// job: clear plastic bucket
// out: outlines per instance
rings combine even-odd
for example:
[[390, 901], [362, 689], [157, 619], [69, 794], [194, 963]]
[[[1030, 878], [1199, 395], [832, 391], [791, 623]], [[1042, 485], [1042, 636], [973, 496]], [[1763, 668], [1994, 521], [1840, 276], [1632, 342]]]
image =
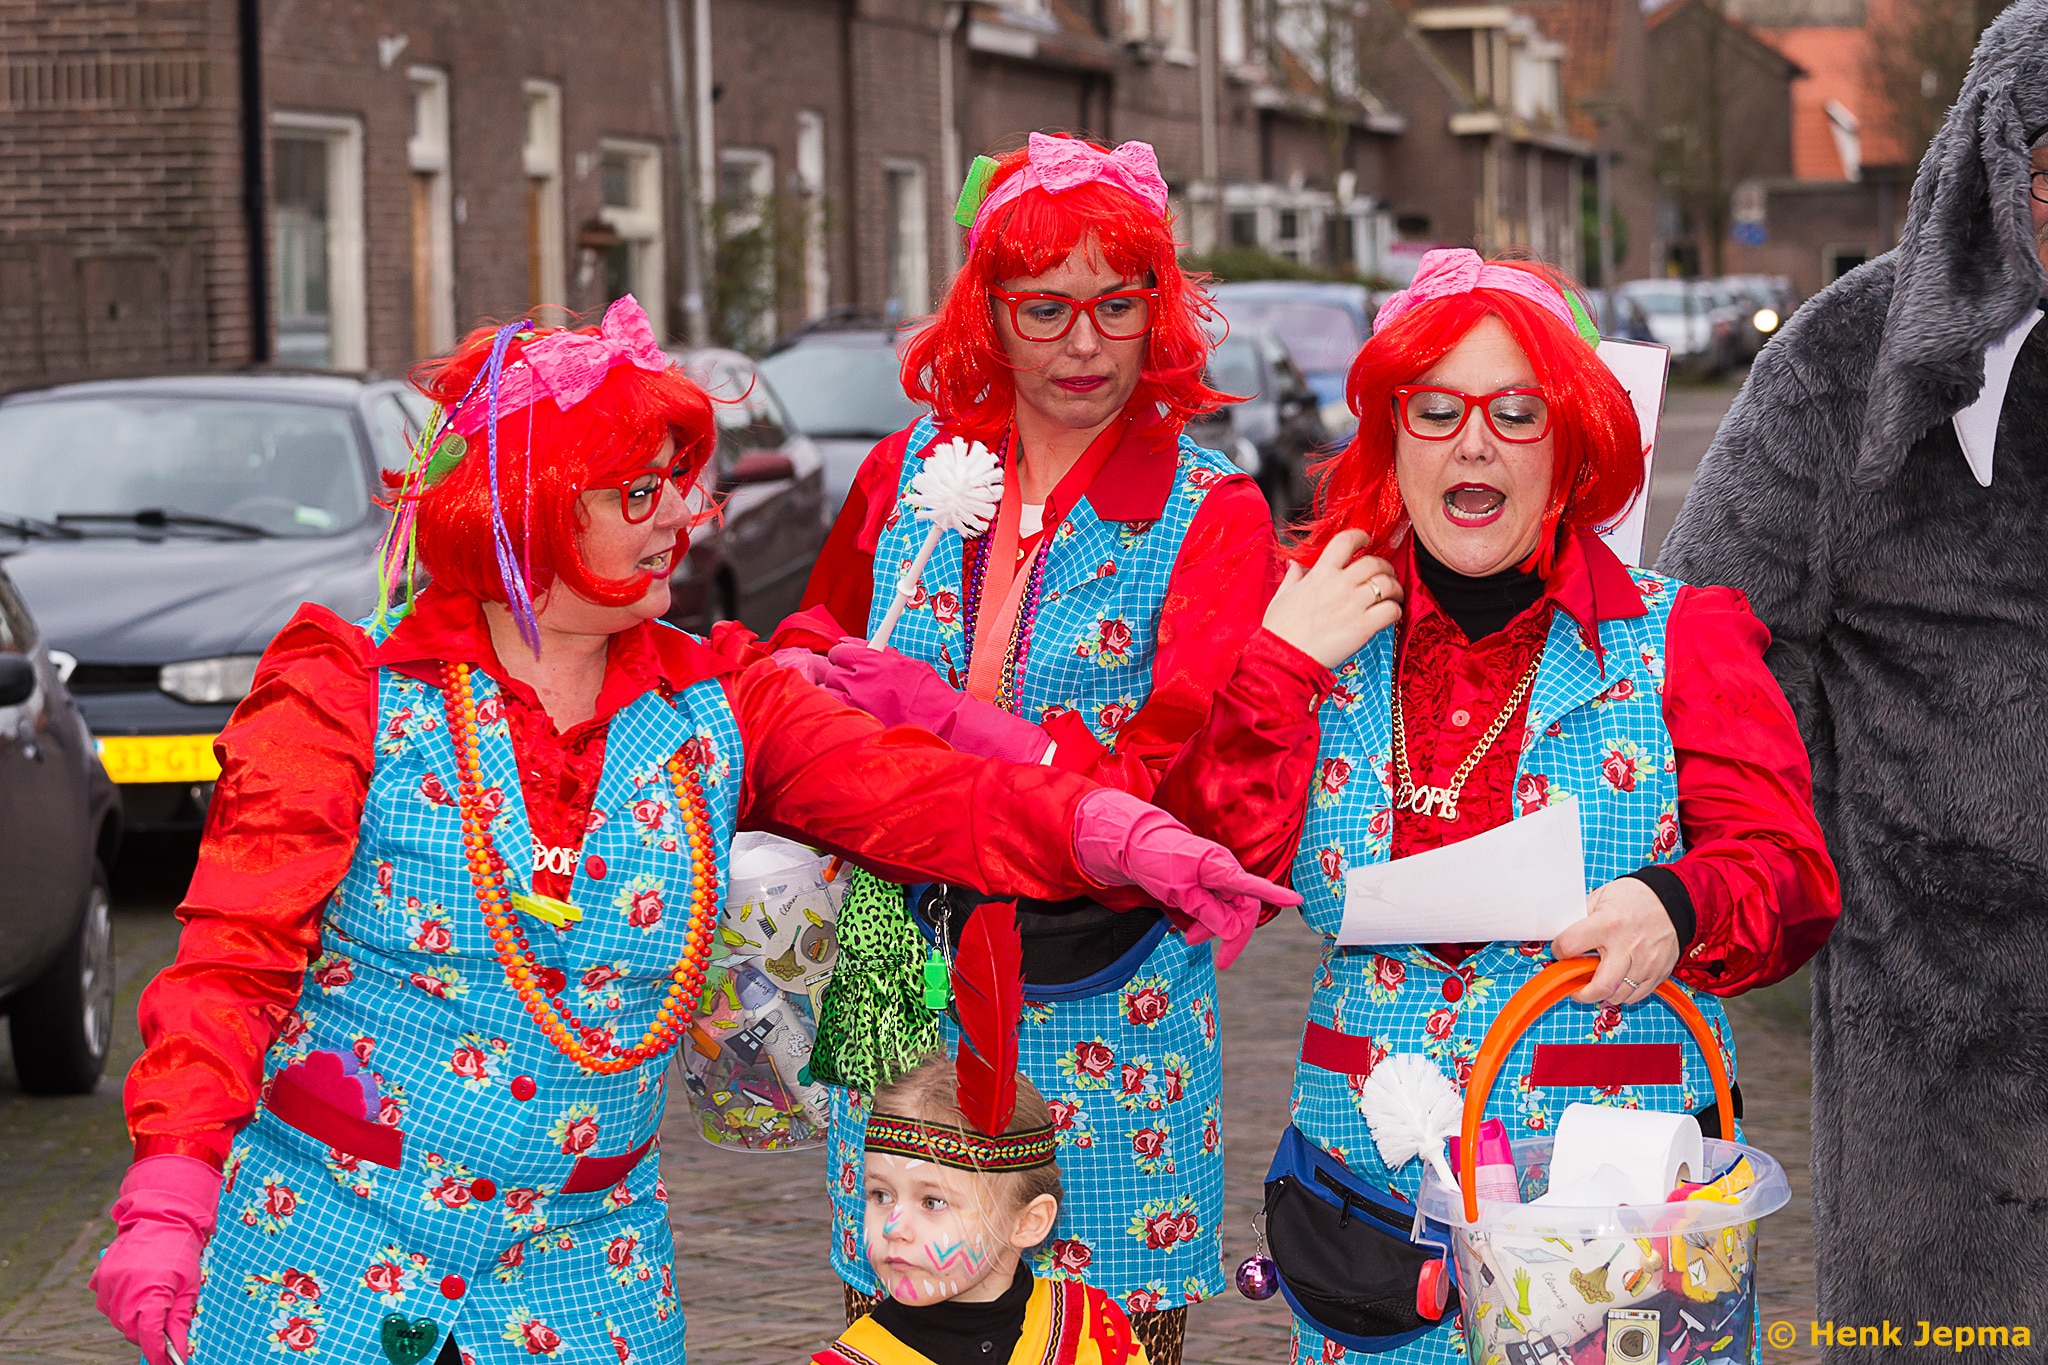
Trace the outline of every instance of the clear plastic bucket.
[[836, 922], [846, 883], [844, 870], [828, 880], [831, 859], [799, 844], [770, 835], [746, 833], [734, 840], [727, 900], [720, 920], [699, 1011], [678, 1050], [678, 1065], [705, 1141], [724, 1147], [771, 1152], [823, 1146], [829, 1112], [829, 1091], [811, 1078], [808, 1067], [816, 1035], [817, 1003], [838, 957]]
[[[1754, 1181], [1733, 1203], [1696, 1199], [1668, 1203], [1585, 1208], [1481, 1200], [1477, 1222], [1468, 1221], [1462, 1195], [1428, 1173], [1418, 1197], [1418, 1215], [1452, 1232], [1469, 1358], [1476, 1365], [1756, 1365], [1758, 1349], [1755, 1279], [1758, 1220], [1786, 1205], [1791, 1193], [1780, 1164], [1753, 1146], [1710, 1138], [1705, 1140], [1706, 1167], [1715, 1176], [1746, 1160]], [[1512, 1143], [1524, 1202], [1547, 1191], [1550, 1137]]]

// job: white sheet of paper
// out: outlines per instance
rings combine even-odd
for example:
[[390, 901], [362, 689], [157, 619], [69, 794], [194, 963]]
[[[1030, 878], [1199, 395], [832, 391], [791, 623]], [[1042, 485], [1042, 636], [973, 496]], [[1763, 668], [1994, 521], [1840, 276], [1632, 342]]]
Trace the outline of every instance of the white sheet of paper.
[[1597, 349], [1599, 357], [1622, 384], [1632, 401], [1646, 448], [1644, 489], [1618, 522], [1601, 537], [1626, 565], [1641, 567], [1654, 468], [1655, 448], [1668, 379], [1670, 349], [1657, 344], [1603, 338]]
[[1570, 798], [1464, 841], [1405, 858], [1348, 870], [1345, 906], [1337, 941], [1341, 945], [1547, 940], [1586, 914], [1585, 870], [1577, 801]]

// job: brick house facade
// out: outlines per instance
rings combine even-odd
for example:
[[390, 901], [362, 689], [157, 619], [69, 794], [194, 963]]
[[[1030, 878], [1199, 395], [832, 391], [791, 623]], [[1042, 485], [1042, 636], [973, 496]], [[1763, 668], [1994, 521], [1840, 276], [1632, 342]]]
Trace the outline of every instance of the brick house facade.
[[[1191, 247], [1253, 246], [1303, 262], [1399, 275], [1401, 240], [1525, 248], [1580, 271], [1595, 146], [1583, 108], [1601, 90], [1625, 106], [1640, 92], [1640, 17], [1633, 0], [1537, 0], [1454, 6], [1398, 0], [584, 0], [566, 27], [560, 9], [498, 0], [0, 0], [9, 137], [0, 146], [0, 376], [10, 381], [161, 365], [223, 366], [259, 360], [399, 372], [472, 326], [548, 304], [589, 316], [622, 291], [639, 293], [666, 332], [755, 346], [833, 308], [906, 316], [928, 310], [958, 258], [951, 206], [967, 162], [1039, 128], [1154, 142]], [[1649, 234], [1645, 223], [1627, 234], [1631, 272]]]

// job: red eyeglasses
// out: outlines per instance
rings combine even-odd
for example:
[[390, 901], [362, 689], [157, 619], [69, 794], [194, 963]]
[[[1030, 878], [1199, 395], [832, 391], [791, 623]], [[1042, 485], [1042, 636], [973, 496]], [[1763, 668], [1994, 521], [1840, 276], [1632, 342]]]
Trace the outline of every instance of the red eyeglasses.
[[1539, 441], [1547, 435], [1551, 424], [1551, 410], [1541, 390], [1521, 388], [1476, 395], [1436, 386], [1402, 385], [1393, 390], [1393, 406], [1402, 426], [1410, 435], [1422, 440], [1441, 441], [1457, 436], [1474, 408], [1480, 409], [1494, 435], [1505, 442], [1521, 444]]
[[678, 463], [665, 473], [651, 470], [644, 470], [609, 481], [592, 484], [588, 491], [614, 490], [619, 494], [621, 515], [629, 523], [638, 524], [651, 518], [658, 510], [664, 491], [672, 486], [679, 495], [687, 495], [694, 477], [686, 464]]
[[1082, 312], [1087, 314], [1096, 333], [1105, 340], [1131, 340], [1148, 333], [1158, 289], [1115, 290], [1084, 301], [1057, 294], [1035, 292], [1013, 293], [991, 286], [990, 294], [1006, 303], [1012, 323], [1019, 336], [1035, 342], [1055, 342], [1065, 338]]

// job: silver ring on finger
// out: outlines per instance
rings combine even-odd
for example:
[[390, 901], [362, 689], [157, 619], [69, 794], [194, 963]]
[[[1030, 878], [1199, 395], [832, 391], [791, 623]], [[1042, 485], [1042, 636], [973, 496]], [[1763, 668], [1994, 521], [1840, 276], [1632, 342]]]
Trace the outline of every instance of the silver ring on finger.
[[1635, 991], [1639, 991], [1643, 989], [1641, 985], [1625, 975], [1622, 979], [1625, 985]]

